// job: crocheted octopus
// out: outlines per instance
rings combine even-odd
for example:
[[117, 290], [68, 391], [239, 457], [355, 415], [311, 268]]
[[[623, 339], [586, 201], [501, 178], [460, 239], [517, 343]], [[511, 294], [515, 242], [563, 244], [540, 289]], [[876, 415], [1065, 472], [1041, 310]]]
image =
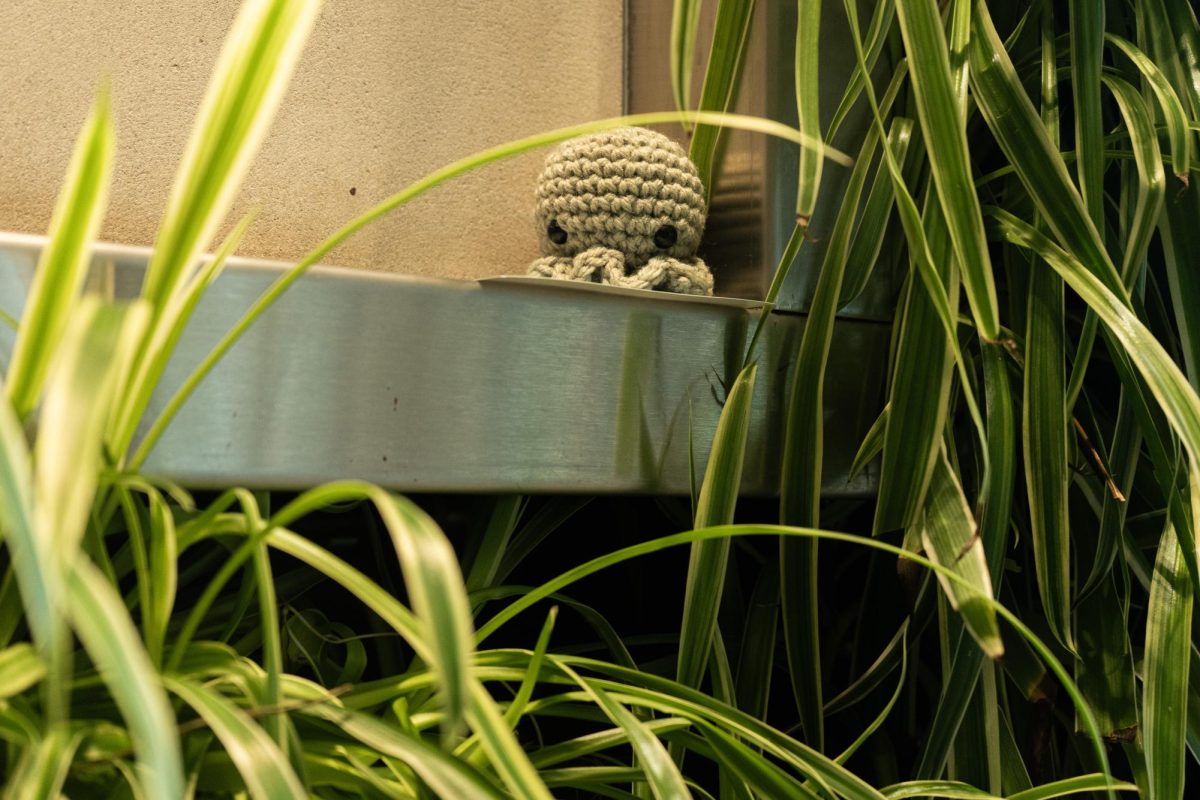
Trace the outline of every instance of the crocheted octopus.
[[536, 215], [542, 257], [530, 264], [530, 275], [697, 295], [712, 295], [714, 277], [696, 253], [705, 224], [706, 202], [697, 169], [679, 144], [656, 132], [640, 128], [622, 128], [581, 137], [562, 143], [547, 159], [538, 183]]

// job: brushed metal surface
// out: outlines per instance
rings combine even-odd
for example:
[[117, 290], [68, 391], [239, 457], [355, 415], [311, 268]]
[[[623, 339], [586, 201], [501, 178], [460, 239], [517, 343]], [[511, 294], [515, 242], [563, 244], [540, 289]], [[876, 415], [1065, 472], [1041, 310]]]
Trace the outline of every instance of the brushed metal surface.
[[[286, 489], [353, 477], [408, 491], [687, 493], [689, 422], [701, 468], [718, 419], [724, 384], [732, 378], [757, 312], [713, 303], [675, 302], [657, 293], [611, 294], [520, 283], [452, 281], [317, 267], [288, 291], [214, 370], [174, 421], [147, 463], [147, 471], [198, 488], [234, 485]], [[849, 482], [846, 468], [879, 407], [889, 327], [878, 323], [847, 320], [838, 323], [826, 386], [826, 493], [836, 497], [871, 493], [875, 478], [871, 469]], [[803, 317], [775, 314], [769, 322], [762, 348], [744, 481], [747, 493], [774, 493], [782, 440], [781, 405]], [[201, 303], [163, 379], [163, 387], [174, 389], [286, 265], [235, 258]], [[0, 233], [0, 308], [19, 318], [43, 238]], [[98, 248], [92, 283], [119, 298], [136, 296], [149, 250], [103, 244]], [[0, 330], [0, 357], [7, 361], [14, 335]], [[149, 412], [155, 414], [168, 395], [160, 391]]]

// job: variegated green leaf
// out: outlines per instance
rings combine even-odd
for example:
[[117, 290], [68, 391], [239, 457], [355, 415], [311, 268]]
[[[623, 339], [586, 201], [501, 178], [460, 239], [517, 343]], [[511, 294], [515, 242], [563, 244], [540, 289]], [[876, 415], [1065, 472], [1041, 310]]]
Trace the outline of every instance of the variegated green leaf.
[[19, 417], [27, 416], [37, 404], [55, 352], [73, 314], [92, 256], [91, 249], [106, 211], [112, 168], [114, 136], [108, 90], [101, 90], [75, 146], [64, 185], [59, 193], [46, 244], [39, 258], [6, 376], [7, 397]]
[[922, 543], [930, 560], [958, 573], [967, 583], [951, 582], [939, 574], [939, 580], [952, 606], [960, 613], [967, 628], [986, 654], [993, 659], [1000, 657], [1004, 651], [995, 614], [989, 601], [993, 599], [990, 575], [976, 524], [957, 478], [943, 450], [935, 464], [925, 507], [920, 523]]
[[308, 794], [289, 763], [284, 752], [277, 747], [265, 730], [230, 700], [211, 688], [180, 678], [167, 677], [165, 681], [168, 688], [192, 708], [212, 731], [240, 773], [250, 796], [256, 800], [285, 800], [289, 798], [306, 798]]
[[[697, 504], [696, 527], [732, 523], [741, 481], [757, 368], [757, 364], [749, 364], [736, 378], [728, 395], [715, 432]], [[677, 678], [681, 684], [698, 686], [708, 663], [724, 583], [730, 543], [718, 540], [696, 544], [691, 550], [680, 633]]]
[[910, 78], [913, 88], [932, 176], [944, 214], [954, 254], [961, 268], [965, 291], [981, 335], [988, 341], [999, 338], [998, 306], [978, 197], [973, 188], [964, 116], [959, 113], [960, 104], [955, 101], [948, 47], [935, 0], [896, 0], [897, 14], [908, 57]]
[[1143, 694], [1143, 739], [1150, 782], [1148, 800], [1179, 800], [1185, 796], [1185, 782], [1187, 698], [1192, 610], [1192, 583], [1187, 574], [1179, 542], [1172, 527], [1168, 526], [1161, 538], [1154, 570], [1147, 613]]

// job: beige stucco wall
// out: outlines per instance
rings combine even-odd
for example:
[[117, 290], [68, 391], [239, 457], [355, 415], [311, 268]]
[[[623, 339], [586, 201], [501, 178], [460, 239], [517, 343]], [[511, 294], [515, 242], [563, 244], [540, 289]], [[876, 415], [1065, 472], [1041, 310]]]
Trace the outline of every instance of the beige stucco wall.
[[[240, 252], [250, 256], [296, 259], [346, 220], [434, 168], [484, 147], [553, 127], [621, 113], [622, 0], [327, 0], [280, 114], [246, 182], [233, 216], [254, 206], [262, 209]], [[151, 244], [172, 176], [217, 52], [238, 5], [236, 0], [10, 0], [4, 4], [4, 42], [0, 54], [0, 229], [43, 233], [76, 135], [101, 74], [111, 75], [118, 141], [116, 175], [104, 239], [129, 244]], [[468, 278], [522, 270], [537, 248], [531, 225], [533, 184], [543, 155], [532, 154], [481, 170], [433, 191], [363, 232], [332, 255], [333, 264], [408, 273]]]

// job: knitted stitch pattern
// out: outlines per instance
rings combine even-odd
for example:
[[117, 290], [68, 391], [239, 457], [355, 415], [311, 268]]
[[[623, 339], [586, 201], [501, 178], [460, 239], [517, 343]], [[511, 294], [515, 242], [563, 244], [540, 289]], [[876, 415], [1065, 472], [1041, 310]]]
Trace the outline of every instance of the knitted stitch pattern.
[[704, 190], [696, 169], [681, 146], [664, 135], [642, 128], [619, 128], [566, 141], [548, 156], [536, 190], [536, 219], [542, 256], [531, 264], [530, 275], [701, 295], [712, 295], [713, 275], [696, 253], [703, 231], [706, 212]]

